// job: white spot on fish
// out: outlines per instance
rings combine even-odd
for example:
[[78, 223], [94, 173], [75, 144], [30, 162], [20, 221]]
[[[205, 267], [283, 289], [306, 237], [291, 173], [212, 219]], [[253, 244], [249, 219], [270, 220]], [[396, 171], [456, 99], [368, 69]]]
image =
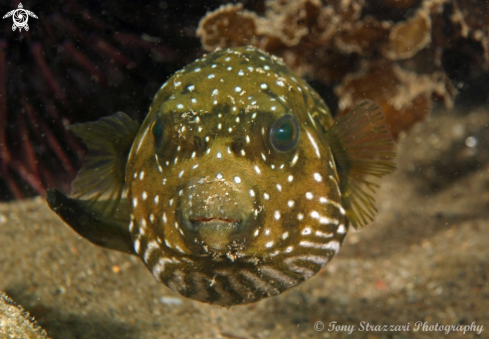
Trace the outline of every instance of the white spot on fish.
[[293, 167], [297, 162], [299, 156], [300, 155], [296, 154], [295, 155], [290, 164], [291, 164], [291, 167]]
[[320, 158], [320, 154], [318, 146], [315, 140], [314, 141], [314, 137], [308, 132], [310, 131], [307, 131], [307, 134], [310, 140], [310, 141], [314, 148], [316, 152], [317, 157]]
[[139, 255], [140, 247], [140, 241], [138, 238], [134, 243], [134, 248], [137, 254], [138, 253]]
[[323, 225], [330, 224], [338, 224], [339, 222], [339, 221], [335, 219], [331, 219], [326, 217], [321, 217], [320, 220], [320, 224], [325, 224]]
[[344, 234], [346, 231], [346, 229], [344, 225], [342, 224], [338, 226], [337, 233], [340, 234]]
[[274, 214], [274, 219], [278, 221], [279, 220], [280, 220], [281, 215], [279, 211], [275, 211]]
[[334, 233], [325, 233], [320, 231], [316, 231], [315, 234], [316, 236], [326, 238], [330, 238], [334, 236]]
[[317, 243], [306, 241], [301, 241], [299, 244], [300, 246], [310, 248], [314, 248], [326, 250], [332, 250], [336, 253], [338, 253], [340, 246], [339, 242], [335, 241], [329, 241], [331, 242], [325, 244], [321, 243]]

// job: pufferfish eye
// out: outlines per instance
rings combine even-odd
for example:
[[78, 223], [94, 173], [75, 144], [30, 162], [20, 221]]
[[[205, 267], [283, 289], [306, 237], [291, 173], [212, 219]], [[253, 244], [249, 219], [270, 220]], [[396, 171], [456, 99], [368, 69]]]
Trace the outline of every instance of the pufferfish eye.
[[284, 152], [289, 150], [293, 148], [297, 143], [299, 139], [299, 126], [295, 116], [289, 114], [281, 117], [275, 121], [270, 130], [270, 141], [272, 145], [277, 151]]
[[158, 147], [162, 144], [164, 136], [164, 127], [162, 122], [160, 118], [158, 117], [157, 116], [151, 127], [151, 132], [152, 139], [156, 147]]

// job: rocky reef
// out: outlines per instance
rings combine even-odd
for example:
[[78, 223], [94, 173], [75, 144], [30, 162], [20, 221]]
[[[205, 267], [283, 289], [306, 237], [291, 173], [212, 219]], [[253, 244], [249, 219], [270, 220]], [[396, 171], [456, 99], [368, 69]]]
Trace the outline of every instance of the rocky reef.
[[19, 305], [14, 302], [8, 295], [0, 291], [0, 338], [31, 339], [49, 339], [46, 332], [39, 325], [33, 317]]

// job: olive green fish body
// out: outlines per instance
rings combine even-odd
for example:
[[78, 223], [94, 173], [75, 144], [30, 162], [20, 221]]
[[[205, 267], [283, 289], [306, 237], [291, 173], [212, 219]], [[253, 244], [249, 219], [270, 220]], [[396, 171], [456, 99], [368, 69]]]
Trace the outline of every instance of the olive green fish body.
[[[332, 120], [325, 106], [311, 95], [312, 91], [305, 82], [297, 78], [278, 60], [253, 48], [215, 52], [190, 65], [170, 78], [157, 94], [149, 113], [136, 138], [129, 157], [126, 179], [133, 211], [130, 229], [136, 250], [157, 279], [189, 298], [225, 305], [250, 302], [279, 293], [312, 276], [337, 253], [347, 230], [347, 226], [332, 155], [320, 133], [312, 116], [322, 114], [327, 122]], [[273, 124], [285, 116], [298, 140], [277, 150], [270, 136]]]
[[[252, 47], [243, 47], [216, 51], [194, 62], [172, 76], [156, 94], [147, 117], [137, 131], [128, 156], [125, 171], [128, 204], [118, 208], [128, 209], [130, 217], [128, 228], [135, 253], [140, 256], [155, 278], [183, 296], [208, 303], [227, 305], [250, 303], [282, 292], [313, 276], [338, 253], [351, 221], [356, 222], [358, 213], [369, 219], [373, 213], [365, 212], [362, 204], [348, 196], [361, 192], [343, 176], [369, 168], [370, 155], [361, 161], [363, 169], [348, 152], [349, 146], [358, 148], [358, 140], [349, 136], [367, 125], [364, 120], [381, 121], [373, 112], [376, 107], [365, 105], [346, 123], [335, 123], [323, 101], [309, 85], [292, 73], [281, 60]], [[384, 136], [378, 140], [373, 137], [375, 155], [388, 157]], [[378, 177], [391, 171], [393, 167], [378, 165], [370, 174]], [[99, 218], [108, 220], [102, 210]], [[359, 217], [358, 226], [364, 224]]]

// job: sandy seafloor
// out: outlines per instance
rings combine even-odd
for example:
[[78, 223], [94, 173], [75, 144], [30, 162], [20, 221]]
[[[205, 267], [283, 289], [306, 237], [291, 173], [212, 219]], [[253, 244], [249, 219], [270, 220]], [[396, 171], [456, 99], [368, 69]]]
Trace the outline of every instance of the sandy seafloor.
[[[42, 198], [18, 202], [0, 204], [0, 289], [30, 312], [54, 339], [95, 338], [322, 338], [489, 338], [489, 108], [478, 108], [459, 115], [442, 111], [435, 112], [426, 122], [417, 125], [399, 144], [398, 171], [384, 180], [377, 198], [379, 213], [375, 221], [361, 232], [350, 232], [339, 254], [315, 277], [281, 295], [254, 304], [226, 309], [183, 299], [155, 280], [138, 258], [99, 248], [79, 237], [51, 212]], [[483, 334], [454, 332], [412, 331], [417, 320], [431, 325], [474, 324], [485, 327]], [[379, 325], [410, 325], [411, 332], [360, 332], [361, 322]], [[349, 337], [347, 332], [327, 330], [332, 322], [342, 325], [354, 325], [356, 329]], [[317, 332], [313, 326], [318, 320], [324, 323], [325, 329]]]

